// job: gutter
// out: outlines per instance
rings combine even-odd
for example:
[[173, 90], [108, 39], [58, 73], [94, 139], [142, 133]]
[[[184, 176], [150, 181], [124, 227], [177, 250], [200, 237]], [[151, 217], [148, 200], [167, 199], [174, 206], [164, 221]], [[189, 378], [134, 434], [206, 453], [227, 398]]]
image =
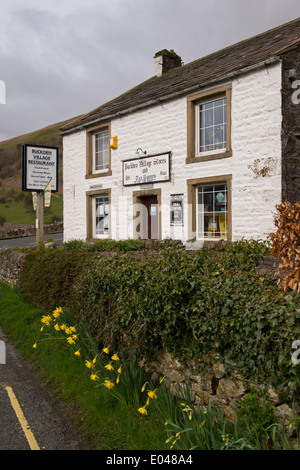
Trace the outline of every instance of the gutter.
[[234, 72], [231, 72], [223, 76], [202, 83], [168, 95], [152, 100], [146, 102], [121, 111], [116, 112], [94, 120], [85, 123], [58, 134], [62, 136], [82, 130], [91, 125], [99, 123], [137, 111], [144, 108], [158, 104], [165, 101], [171, 100], [180, 96], [186, 95], [190, 93], [194, 92], [200, 89], [231, 78], [235, 78], [241, 75], [264, 67], [275, 63], [281, 61], [280, 57], [275, 56], [267, 60], [251, 66], [249, 66]]

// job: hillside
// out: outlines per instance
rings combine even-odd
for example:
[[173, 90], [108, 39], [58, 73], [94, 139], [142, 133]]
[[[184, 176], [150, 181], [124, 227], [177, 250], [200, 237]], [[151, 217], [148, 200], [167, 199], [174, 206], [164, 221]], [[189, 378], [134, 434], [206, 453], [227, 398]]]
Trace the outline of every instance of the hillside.
[[54, 220], [62, 220], [63, 216], [63, 199], [62, 194], [63, 184], [62, 161], [63, 157], [62, 146], [62, 138], [59, 134], [59, 129], [75, 118], [65, 121], [53, 124], [32, 132], [18, 136], [14, 138], [0, 142], [0, 224], [4, 222], [14, 224], [35, 224], [35, 214], [33, 210], [31, 192], [22, 192], [22, 144], [31, 144], [49, 146], [55, 146], [59, 148], [59, 162], [58, 173], [59, 179], [58, 188], [58, 192], [52, 195], [50, 208], [45, 208], [45, 223], [50, 223]]

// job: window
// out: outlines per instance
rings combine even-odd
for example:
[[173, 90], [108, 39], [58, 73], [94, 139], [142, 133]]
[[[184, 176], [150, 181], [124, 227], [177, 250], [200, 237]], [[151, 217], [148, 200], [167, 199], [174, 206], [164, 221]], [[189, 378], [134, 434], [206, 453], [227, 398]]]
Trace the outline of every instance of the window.
[[188, 241], [193, 242], [197, 240], [212, 242], [222, 239], [231, 240], [232, 234], [231, 196], [232, 176], [231, 174], [200, 178], [195, 178], [187, 180], [188, 224]]
[[100, 196], [94, 198], [94, 233], [95, 237], [103, 236], [108, 237], [109, 233], [109, 200], [108, 196]]
[[226, 149], [227, 135], [227, 125], [226, 98], [222, 98], [220, 99], [201, 104], [197, 106], [197, 127], [196, 131], [197, 141], [197, 154], [204, 152]]
[[111, 159], [110, 136], [110, 124], [105, 124], [107, 125], [98, 126], [87, 129], [87, 169], [86, 178], [92, 178], [104, 176], [111, 175]]
[[101, 238], [110, 238], [111, 234], [111, 189], [103, 189], [99, 190], [95, 190], [86, 192], [87, 200], [87, 240], [93, 240]]
[[186, 163], [191, 163], [228, 157], [232, 155], [231, 148], [231, 85], [221, 87], [194, 95], [187, 98], [188, 137], [187, 141], [188, 143]]
[[198, 187], [197, 214], [197, 239], [227, 239], [228, 235], [228, 209], [227, 184], [217, 184], [215, 185], [205, 185]]
[[98, 132], [93, 135], [93, 155], [94, 171], [101, 171], [109, 169], [109, 133], [107, 129], [102, 131]]

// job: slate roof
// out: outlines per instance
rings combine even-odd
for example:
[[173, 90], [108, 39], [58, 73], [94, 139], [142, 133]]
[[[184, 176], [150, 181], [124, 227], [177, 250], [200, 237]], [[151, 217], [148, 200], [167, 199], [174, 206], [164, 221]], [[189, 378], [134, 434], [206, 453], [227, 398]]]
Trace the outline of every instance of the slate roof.
[[187, 64], [171, 70], [160, 77], [154, 76], [112, 100], [83, 115], [61, 128], [62, 133], [71, 131], [99, 121], [107, 120], [118, 113], [125, 113], [154, 102], [160, 99], [168, 98], [175, 94], [183, 93], [214, 80], [220, 80], [227, 75], [266, 62], [279, 56], [285, 50], [297, 46], [300, 42], [300, 17], [294, 20], [263, 33], [230, 46]]

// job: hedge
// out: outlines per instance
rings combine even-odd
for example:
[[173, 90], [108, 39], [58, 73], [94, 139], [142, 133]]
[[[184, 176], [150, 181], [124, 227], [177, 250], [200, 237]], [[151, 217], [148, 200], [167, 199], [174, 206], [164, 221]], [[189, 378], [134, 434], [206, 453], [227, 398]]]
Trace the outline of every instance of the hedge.
[[292, 342], [300, 336], [300, 296], [294, 292], [286, 293], [278, 290], [276, 278], [260, 277], [256, 274], [255, 267], [267, 252], [265, 244], [252, 241], [229, 245], [220, 251], [208, 249], [192, 253], [169, 242], [165, 244], [154, 254], [112, 253], [99, 255], [78, 249], [70, 250], [52, 250], [29, 253], [18, 285], [26, 298], [48, 311], [60, 305], [72, 311], [78, 322], [84, 322], [101, 348], [109, 345], [122, 354], [136, 354], [141, 357], [152, 358], [162, 350], [172, 353], [184, 361], [193, 360], [200, 369], [212, 358], [229, 359], [235, 362], [244, 377], [256, 381], [262, 379], [280, 388], [291, 398], [297, 391], [297, 367], [291, 362]]

